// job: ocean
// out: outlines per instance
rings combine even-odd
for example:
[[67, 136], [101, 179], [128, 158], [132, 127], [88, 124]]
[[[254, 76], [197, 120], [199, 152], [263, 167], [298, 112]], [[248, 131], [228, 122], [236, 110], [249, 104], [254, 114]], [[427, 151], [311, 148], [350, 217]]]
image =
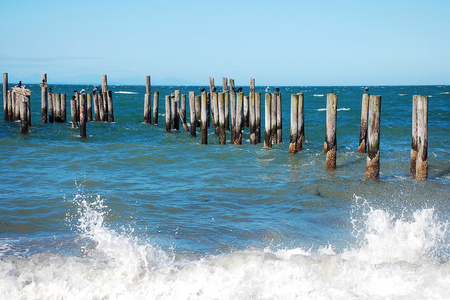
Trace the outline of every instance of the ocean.
[[[369, 94], [381, 95], [380, 179], [365, 180], [366, 154], [358, 153], [360, 117], [363, 88], [348, 86], [318, 87], [299, 86], [281, 87], [283, 114], [283, 142], [265, 150], [262, 144], [250, 145], [248, 128], [244, 129], [242, 145], [232, 145], [227, 131], [227, 145], [221, 145], [212, 128], [208, 128], [208, 145], [202, 145], [200, 130], [195, 138], [183, 131], [165, 132], [164, 96], [178, 90], [183, 94], [193, 91], [200, 93], [199, 86], [153, 86], [151, 91], [160, 91], [159, 125], [143, 124], [144, 86], [109, 86], [113, 96], [115, 123], [91, 122], [87, 124], [87, 138], [80, 138], [80, 131], [71, 129], [69, 108], [67, 123], [40, 124], [40, 85], [26, 85], [31, 91], [32, 126], [28, 134], [21, 134], [19, 122], [0, 124], [0, 298], [5, 299], [450, 299], [450, 86], [370, 86]], [[409, 175], [411, 140], [412, 98], [414, 94], [429, 95], [428, 152], [429, 176], [427, 181], [413, 181]], [[337, 130], [337, 169], [326, 171], [323, 147], [325, 137], [326, 95], [332, 91], [338, 95]], [[289, 155], [290, 94], [304, 92], [306, 141], [301, 152]], [[87, 85], [54, 85], [53, 93], [66, 93], [68, 102], [75, 90], [92, 88]], [[255, 90], [263, 93], [266, 87], [258, 86]]]

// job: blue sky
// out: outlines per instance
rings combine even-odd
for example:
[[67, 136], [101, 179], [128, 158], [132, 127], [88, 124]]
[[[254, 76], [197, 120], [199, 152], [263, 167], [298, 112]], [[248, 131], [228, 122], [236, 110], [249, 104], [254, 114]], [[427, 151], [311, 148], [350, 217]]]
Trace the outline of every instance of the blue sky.
[[375, 0], [253, 1], [184, 1], [84, 0], [70, 1], [0, 0], [0, 71], [9, 73], [10, 82], [21, 79], [28, 83], [39, 82], [41, 73], [47, 73], [49, 83], [99, 83], [103, 74], [107, 74], [109, 84], [145, 84], [145, 76], [151, 75], [153, 84], [189, 84], [208, 85], [210, 75], [220, 85], [222, 77], [234, 78], [237, 85], [248, 85], [250, 77], [256, 78], [256, 85], [395, 85], [450, 84], [450, 0], [422, 0]]

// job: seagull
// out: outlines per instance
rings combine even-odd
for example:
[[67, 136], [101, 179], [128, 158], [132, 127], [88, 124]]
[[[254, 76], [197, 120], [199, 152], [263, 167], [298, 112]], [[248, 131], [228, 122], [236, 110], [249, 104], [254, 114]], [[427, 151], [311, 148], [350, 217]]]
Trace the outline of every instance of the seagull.
[[265, 92], [268, 93], [270, 92], [270, 87], [266, 87]]
[[85, 89], [83, 89], [80, 91], [80, 95], [81, 94], [85, 93]]
[[18, 84], [18, 87], [21, 87], [22, 86], [22, 82], [21, 80]]
[[202, 93], [206, 91], [205, 88], [202, 88], [201, 91]]
[[242, 92], [242, 87], [239, 87], [237, 91], [238, 93], [241, 92]]
[[370, 89], [366, 86], [364, 90], [366, 92], [370, 91], [368, 90]]

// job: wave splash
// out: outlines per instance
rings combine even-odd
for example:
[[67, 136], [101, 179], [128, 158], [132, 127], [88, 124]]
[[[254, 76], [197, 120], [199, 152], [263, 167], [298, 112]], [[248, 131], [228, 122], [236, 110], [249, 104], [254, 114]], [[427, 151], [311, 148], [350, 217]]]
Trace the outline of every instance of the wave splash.
[[0, 264], [0, 287], [8, 298], [54, 298], [77, 299], [83, 298], [138, 299], [293, 299], [302, 298], [315, 299], [400, 298], [404, 299], [447, 298], [450, 284], [450, 267], [448, 257], [448, 221], [440, 222], [433, 208], [418, 209], [409, 216], [403, 215], [398, 217], [387, 211], [372, 208], [365, 200], [355, 196], [351, 222], [357, 243], [338, 253], [331, 243], [316, 250], [298, 248], [290, 249], [246, 249], [225, 254], [196, 257], [178, 257], [155, 246], [148, 241], [139, 241], [131, 231], [119, 233], [105, 225], [105, 218], [109, 211], [102, 198], [77, 195], [73, 201], [77, 208], [75, 230], [84, 241], [78, 256], [53, 255], [45, 253], [22, 258], [12, 257], [2, 257]]

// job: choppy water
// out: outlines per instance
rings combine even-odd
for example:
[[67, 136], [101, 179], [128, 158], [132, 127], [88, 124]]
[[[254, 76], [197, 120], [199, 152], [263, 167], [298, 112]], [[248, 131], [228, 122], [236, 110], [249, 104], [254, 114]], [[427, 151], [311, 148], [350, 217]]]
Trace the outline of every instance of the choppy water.
[[[366, 156], [357, 152], [362, 91], [361, 87], [280, 87], [283, 98], [283, 143], [270, 149], [250, 145], [247, 127], [242, 146], [229, 145], [221, 146], [213, 130], [209, 130], [208, 145], [201, 145], [201, 137], [194, 138], [183, 132], [165, 133], [163, 97], [177, 89], [200, 92], [200, 87], [153, 87], [160, 91], [160, 114], [158, 127], [142, 123], [145, 86], [112, 86], [116, 123], [91, 122], [87, 126], [88, 138], [82, 139], [68, 124], [40, 124], [40, 88], [32, 84], [32, 128], [29, 134], [21, 135], [19, 123], [0, 123], [0, 289], [5, 299], [329, 299], [448, 299], [450, 294], [449, 204], [450, 180], [450, 103], [449, 86], [371, 87], [370, 93], [382, 95], [380, 181], [364, 180]], [[429, 95], [429, 179], [423, 183], [409, 179], [412, 98], [414, 94]], [[332, 91], [338, 94], [337, 170], [325, 170], [324, 143], [326, 94]], [[288, 155], [290, 93], [305, 92], [305, 142], [303, 151], [295, 155]], [[88, 86], [55, 85], [54, 92], [68, 93]]]

